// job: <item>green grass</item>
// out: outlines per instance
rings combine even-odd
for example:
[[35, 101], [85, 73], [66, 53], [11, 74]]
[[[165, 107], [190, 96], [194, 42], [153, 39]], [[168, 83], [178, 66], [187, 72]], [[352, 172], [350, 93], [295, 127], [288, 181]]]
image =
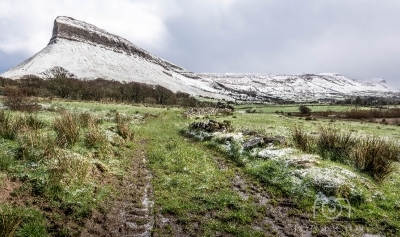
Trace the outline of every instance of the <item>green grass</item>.
[[[265, 216], [265, 210], [250, 200], [244, 200], [232, 187], [232, 182], [237, 172], [268, 190], [271, 204], [282, 198], [286, 198], [297, 204], [293, 211], [312, 215], [312, 206], [318, 187], [306, 182], [299, 186], [292, 174], [295, 168], [273, 160], [254, 159], [249, 152], [241, 154], [238, 147], [233, 146], [227, 151], [220, 148], [221, 144], [214, 141], [197, 142], [180, 135], [180, 131], [196, 119], [183, 119], [180, 108], [148, 107], [140, 105], [51, 101], [46, 103], [53, 109], [41, 111], [32, 118], [23, 113], [5, 111], [2, 124], [22, 124], [18, 118], [25, 117], [23, 134], [14, 125], [10, 125], [10, 130], [3, 129], [0, 135], [0, 169], [1, 179], [0, 184], [12, 180], [20, 182], [21, 187], [13, 192], [13, 199], [24, 200], [19, 207], [6, 203], [0, 203], [0, 218], [9, 220], [2, 229], [8, 231], [0, 236], [17, 236], [76, 235], [93, 209], [98, 207], [117, 191], [112, 187], [102, 185], [100, 181], [103, 177], [99, 172], [114, 177], [121, 177], [126, 174], [132, 149], [137, 149], [136, 143], [145, 140], [155, 201], [155, 213], [176, 218], [186, 234], [197, 236], [213, 236], [218, 232], [224, 235], [245, 236], [266, 236], [274, 234], [254, 230], [253, 225]], [[347, 194], [347, 189], [341, 189], [338, 196], [352, 198], [352, 215], [348, 225], [361, 225], [371, 232], [376, 231], [389, 236], [396, 236], [400, 227], [398, 194], [400, 190], [400, 168], [398, 162], [394, 163], [392, 172], [381, 182], [376, 181], [356, 168], [327, 159], [321, 159], [318, 168], [328, 168], [339, 166], [358, 175], [352, 182], [360, 196]], [[287, 137], [289, 147], [294, 143], [290, 140], [290, 128], [297, 125], [312, 135], [322, 126], [332, 126], [342, 131], [350, 131], [357, 137], [374, 135], [398, 142], [400, 138], [400, 127], [362, 122], [338, 121], [333, 122], [329, 119], [307, 120], [286, 116], [276, 112], [298, 112], [298, 106], [240, 105], [231, 117], [209, 116], [213, 119], [230, 121], [236, 132], [246, 129], [254, 130], [269, 136], [282, 135]], [[69, 144], [65, 146], [56, 142], [57, 137], [68, 132], [61, 129], [55, 130], [53, 124], [61, 121], [60, 111], [68, 111], [74, 119], [73, 139], [62, 138]], [[342, 111], [350, 108], [345, 106], [308, 105], [313, 112], [330, 110]], [[172, 228], [155, 228], [160, 235], [175, 235]], [[329, 221], [318, 215], [316, 225], [329, 225]], [[262, 113], [245, 113], [246, 107], [253, 107]], [[61, 223], [75, 223], [71, 228]], [[221, 162], [228, 168], [220, 169]], [[103, 171], [96, 170], [100, 165]], [[92, 174], [95, 169], [98, 175]]]
[[[270, 112], [277, 107], [271, 107], [269, 113], [244, 113], [240, 111], [236, 111], [233, 116], [229, 117], [236, 132], [246, 129], [254, 130], [266, 135], [284, 135], [289, 137], [290, 129], [297, 126], [308, 133], [314, 135], [322, 131], [325, 135], [318, 145], [308, 149], [310, 144], [306, 144], [305, 152], [315, 152], [319, 149], [322, 156], [320, 162], [318, 167], [329, 169], [334, 166], [342, 167], [356, 174], [357, 178], [351, 180], [351, 188], [344, 185], [328, 195], [335, 195], [339, 198], [345, 198], [350, 201], [352, 215], [347, 224], [361, 225], [365, 230], [384, 233], [389, 236], [397, 236], [400, 229], [400, 222], [398, 218], [398, 207], [400, 203], [396, 199], [396, 193], [400, 193], [399, 170], [399, 162], [394, 162], [391, 167], [393, 171], [384, 181], [374, 181], [374, 174], [366, 174], [363, 170], [349, 164], [349, 150], [353, 143], [349, 138], [349, 134], [358, 139], [372, 137], [377, 137], [383, 140], [391, 140], [398, 144], [400, 131], [399, 126], [381, 125], [371, 123], [348, 121], [342, 121], [332, 122], [327, 119], [321, 119], [309, 121], [295, 117], [289, 117]], [[299, 202], [298, 205], [306, 212], [312, 211], [313, 199], [316, 193], [325, 190], [318, 186], [305, 182], [300, 186], [290, 178], [292, 169], [274, 161], [253, 160], [249, 154], [245, 153], [238, 160], [245, 160], [244, 171], [263, 182], [276, 197], [283, 196], [288, 196]], [[218, 144], [212, 141], [205, 144], [215, 144], [206, 146], [221, 153], [230, 158], [226, 150], [218, 148]], [[327, 128], [332, 128], [340, 139], [331, 143]], [[331, 223], [322, 216], [317, 216], [317, 221], [327, 224]], [[347, 157], [344, 161], [340, 149], [344, 149]], [[228, 119], [212, 115], [210, 119]], [[327, 154], [328, 149], [331, 153]], [[291, 143], [289, 138], [289, 146]], [[348, 165], [339, 162], [347, 163]]]
[[[204, 149], [202, 145], [188, 141], [178, 134], [185, 121], [180, 118], [178, 112], [171, 112], [158, 119], [154, 119], [145, 126], [138, 127], [135, 132], [147, 139], [150, 167], [154, 174], [152, 182], [156, 199], [156, 206], [162, 213], [176, 216], [181, 223], [186, 223], [187, 232], [196, 235], [210, 236], [219, 231], [241, 236], [262, 236], [263, 234], [252, 229], [251, 222], [260, 217], [257, 208], [250, 203], [241, 199], [239, 195], [231, 189], [231, 180], [234, 173], [230, 170], [219, 170], [213, 154]], [[198, 222], [201, 227], [200, 233], [196, 233], [191, 225]]]
[[[102, 184], [102, 178], [109, 176], [119, 176], [125, 174], [128, 167], [130, 150], [129, 146], [118, 134], [114, 128], [118, 125], [111, 119], [107, 122], [102, 123], [94, 118], [107, 115], [86, 109], [92, 104], [81, 104], [77, 103], [77, 107], [71, 108], [68, 103], [56, 102], [60, 110], [50, 111], [42, 111], [37, 115], [33, 116], [29, 114], [17, 112], [2, 112], [3, 123], [10, 125], [0, 134], [0, 170], [2, 175], [0, 184], [7, 182], [19, 183], [20, 187], [12, 191], [13, 200], [21, 200], [21, 204], [14, 206], [8, 203], [0, 203], [6, 207], [3, 211], [3, 219], [7, 217], [10, 222], [3, 222], [4, 227], [1, 236], [41, 236], [52, 235], [74, 236], [78, 234], [86, 218], [90, 217], [92, 210], [98, 207], [112, 196], [109, 194], [117, 192], [112, 187]], [[29, 212], [30, 208], [43, 211], [37, 211], [43, 218], [38, 218], [41, 224], [34, 223], [26, 216], [18, 213]], [[95, 171], [100, 163], [102, 167], [102, 171]], [[106, 138], [106, 133], [115, 140], [111, 141]], [[103, 173], [107, 176], [101, 176], [97, 173]], [[12, 214], [15, 218], [8, 218]], [[63, 111], [62, 115], [57, 111]], [[121, 143], [116, 142], [120, 139]], [[86, 110], [87, 114], [83, 114]]]

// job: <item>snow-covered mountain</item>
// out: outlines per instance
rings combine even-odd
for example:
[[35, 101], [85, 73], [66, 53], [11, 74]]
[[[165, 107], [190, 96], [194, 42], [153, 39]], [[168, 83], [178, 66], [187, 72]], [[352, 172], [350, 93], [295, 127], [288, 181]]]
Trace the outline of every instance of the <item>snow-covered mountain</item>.
[[164, 60], [138, 47], [125, 39], [107, 32], [93, 25], [67, 17], [60, 16], [54, 22], [53, 34], [48, 45], [38, 53], [15, 67], [5, 72], [0, 76], [13, 79], [19, 79], [26, 75], [36, 75], [42, 78], [45, 71], [57, 66], [62, 67], [72, 73], [78, 78], [87, 79], [101, 78], [120, 81], [132, 81], [163, 86], [175, 92], [179, 91], [188, 93], [197, 96], [242, 100], [249, 101], [265, 101], [280, 99], [301, 101], [308, 100], [320, 100], [334, 98], [342, 98], [348, 96], [392, 96], [400, 91], [387, 85], [383, 79], [375, 79], [368, 81], [362, 81], [352, 80], [338, 74], [312, 74], [290, 75], [246, 74], [196, 74]]
[[336, 73], [303, 74], [293, 75], [248, 74], [227, 73], [221, 74], [210, 74], [199, 74], [204, 78], [212, 79], [220, 88], [225, 90], [225, 93], [236, 99], [262, 101], [271, 98], [277, 98], [287, 100], [302, 101], [319, 100], [342, 99], [351, 96], [374, 96], [385, 97], [398, 96], [399, 90], [386, 84], [385, 79], [375, 79], [368, 81], [353, 80]]
[[219, 94], [217, 90], [211, 87], [212, 82], [210, 79], [200, 78], [195, 74], [153, 55], [146, 51], [138, 47], [125, 39], [107, 32], [93, 25], [67, 17], [62, 16], [56, 18], [54, 22], [53, 33], [49, 43], [45, 48], [35, 55], [13, 68], [0, 75], [6, 78], [17, 79], [29, 74], [43, 77], [43, 72], [57, 66], [64, 68], [73, 74], [78, 78], [87, 79], [93, 79], [100, 78], [121, 81], [132, 81], [150, 84], [157, 84], [165, 87], [175, 92], [179, 91], [201, 96], [224, 98], [225, 96]]

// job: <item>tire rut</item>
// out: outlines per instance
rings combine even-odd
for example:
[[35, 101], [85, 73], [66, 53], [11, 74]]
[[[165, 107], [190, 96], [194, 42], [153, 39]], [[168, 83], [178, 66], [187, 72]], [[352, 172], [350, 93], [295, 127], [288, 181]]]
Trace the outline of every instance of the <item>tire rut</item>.
[[235, 169], [234, 176], [232, 180], [232, 189], [237, 192], [240, 197], [244, 200], [252, 202], [256, 206], [263, 210], [265, 214], [264, 217], [253, 222], [253, 229], [260, 231], [266, 234], [266, 236], [293, 237], [312, 237], [312, 232], [308, 230], [314, 225], [309, 221], [309, 217], [301, 214], [295, 214], [292, 210], [294, 207], [293, 203], [287, 199], [280, 199], [272, 198], [264, 188], [256, 182], [253, 182], [240, 171], [227, 161], [217, 157], [215, 159], [220, 169]]
[[152, 236], [152, 231], [154, 227], [153, 204], [153, 193], [151, 183], [151, 174], [147, 166], [147, 158], [145, 149], [146, 145], [145, 141], [138, 141], [139, 148], [134, 151], [128, 173], [117, 182], [115, 189], [119, 191], [114, 200], [107, 204], [107, 208], [103, 213], [96, 210], [92, 212], [92, 217], [86, 222], [85, 227], [80, 236], [127, 237], [147, 237]]

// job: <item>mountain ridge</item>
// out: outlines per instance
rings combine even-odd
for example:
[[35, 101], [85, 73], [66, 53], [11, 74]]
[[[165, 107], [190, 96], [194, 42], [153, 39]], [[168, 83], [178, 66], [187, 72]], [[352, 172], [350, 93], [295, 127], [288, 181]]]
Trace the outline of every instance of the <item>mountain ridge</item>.
[[110, 33], [91, 24], [65, 16], [60, 16], [55, 19], [51, 38], [48, 44], [44, 49], [15, 67], [1, 74], [1, 76], [13, 79], [18, 79], [30, 74], [42, 77], [45, 71], [54, 67], [63, 67], [81, 79], [91, 79], [100, 78], [121, 81], [132, 81], [163, 86], [175, 92], [179, 91], [188, 93], [192, 95], [220, 99], [265, 102], [278, 99], [302, 101], [312, 100], [339, 99], [349, 96], [392, 96], [398, 94], [398, 90], [386, 84], [384, 79], [373, 79], [369, 81], [361, 81], [349, 79], [339, 74], [331, 73], [280, 75], [253, 73], [195, 73], [189, 71], [152, 54], [121, 37]]

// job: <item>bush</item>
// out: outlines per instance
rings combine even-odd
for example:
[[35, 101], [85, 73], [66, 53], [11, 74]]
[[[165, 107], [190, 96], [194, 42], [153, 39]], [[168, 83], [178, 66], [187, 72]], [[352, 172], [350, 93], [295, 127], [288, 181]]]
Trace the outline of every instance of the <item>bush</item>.
[[300, 113], [303, 114], [309, 114], [311, 113], [311, 109], [308, 107], [304, 105], [300, 105], [299, 108]]
[[6, 96], [4, 101], [4, 105], [8, 107], [8, 108], [12, 110], [23, 111], [31, 112], [38, 111], [41, 107], [38, 103], [36, 99], [28, 96], [29, 92], [27, 89], [22, 89], [17, 87], [13, 87], [7, 86], [4, 89], [4, 95]]
[[400, 151], [398, 145], [395, 144], [376, 137], [368, 137], [358, 142], [352, 152], [351, 156], [357, 168], [361, 171], [369, 174], [377, 180], [382, 180], [389, 174], [393, 171], [393, 162], [398, 161], [398, 156]]
[[61, 118], [57, 118], [54, 123], [53, 127], [57, 134], [57, 144], [62, 147], [70, 147], [74, 145], [77, 141], [79, 137], [79, 127], [77, 122], [72, 114], [68, 112], [63, 112]]

